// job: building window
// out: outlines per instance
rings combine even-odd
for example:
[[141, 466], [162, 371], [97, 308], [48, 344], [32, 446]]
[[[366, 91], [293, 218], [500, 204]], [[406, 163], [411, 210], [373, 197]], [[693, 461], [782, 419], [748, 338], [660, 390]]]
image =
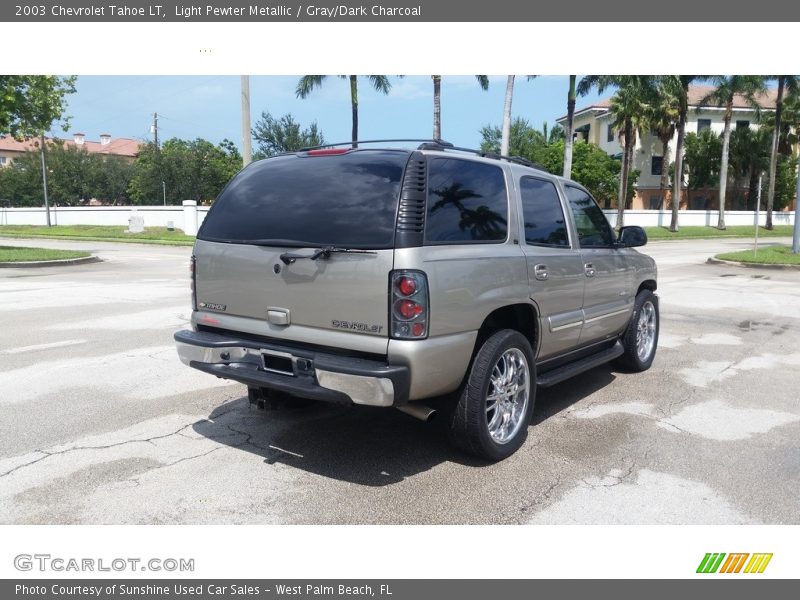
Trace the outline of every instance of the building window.
[[663, 156], [653, 156], [651, 159], [651, 175], [661, 175], [663, 168]]
[[736, 123], [736, 130], [749, 128], [750, 124], [751, 123], [747, 120], [737, 120]]
[[649, 210], [657, 210], [662, 208], [662, 201], [661, 196], [657, 195], [651, 195], [649, 199]]
[[697, 132], [698, 134], [704, 130], [709, 129], [710, 129], [711, 125], [711, 119], [698, 119], [697, 122]]
[[613, 126], [610, 123], [607, 128], [607, 142], [614, 142], [615, 140], [615, 134]]
[[7, 164], [7, 157], [3, 156], [0, 156], [0, 165], [4, 165], [3, 166]]

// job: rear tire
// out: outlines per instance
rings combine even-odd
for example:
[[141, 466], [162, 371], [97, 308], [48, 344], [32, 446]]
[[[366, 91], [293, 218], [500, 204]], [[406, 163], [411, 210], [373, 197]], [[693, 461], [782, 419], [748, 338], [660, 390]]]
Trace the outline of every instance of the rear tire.
[[624, 353], [617, 361], [621, 365], [636, 372], [641, 372], [650, 368], [655, 357], [659, 335], [660, 321], [658, 302], [658, 297], [651, 291], [646, 289], [639, 292], [636, 297], [634, 310], [627, 328], [622, 338]]
[[532, 349], [526, 337], [516, 330], [504, 329], [494, 333], [484, 342], [474, 358], [466, 381], [460, 391], [448, 419], [448, 435], [452, 443], [460, 449], [477, 457], [492, 461], [505, 459], [521, 447], [526, 438], [535, 400], [536, 386], [535, 365]]

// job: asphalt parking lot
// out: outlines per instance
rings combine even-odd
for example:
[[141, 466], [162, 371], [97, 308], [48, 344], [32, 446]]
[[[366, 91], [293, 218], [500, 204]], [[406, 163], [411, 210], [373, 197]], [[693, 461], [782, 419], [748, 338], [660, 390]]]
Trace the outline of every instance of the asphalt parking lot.
[[800, 523], [800, 270], [771, 270], [704, 264], [713, 253], [747, 247], [746, 239], [650, 243], [645, 249], [658, 261], [662, 319], [661, 340], [652, 370], [631, 375], [605, 366], [540, 393], [527, 443], [516, 455], [498, 465], [479, 462], [451, 450], [436, 423], [425, 424], [395, 410], [322, 406], [286, 406], [267, 411], [249, 410], [245, 387], [190, 370], [178, 361], [171, 334], [188, 323], [188, 248], [83, 242], [3, 240], [8, 244], [79, 248], [95, 251], [104, 262], [70, 267], [0, 269], [0, 523], [164, 524], [169, 523], [364, 523], [705, 524]]

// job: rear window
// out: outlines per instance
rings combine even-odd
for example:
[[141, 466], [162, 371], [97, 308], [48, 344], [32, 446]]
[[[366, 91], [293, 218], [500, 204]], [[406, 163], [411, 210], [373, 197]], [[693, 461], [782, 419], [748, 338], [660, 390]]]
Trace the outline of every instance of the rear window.
[[243, 243], [252, 242], [289, 246], [319, 246], [332, 245], [356, 248], [387, 248], [393, 245], [396, 214], [403, 171], [408, 158], [408, 152], [362, 150], [331, 156], [286, 156], [259, 161], [247, 167], [232, 180], [219, 197], [203, 224], [198, 237], [205, 240]]

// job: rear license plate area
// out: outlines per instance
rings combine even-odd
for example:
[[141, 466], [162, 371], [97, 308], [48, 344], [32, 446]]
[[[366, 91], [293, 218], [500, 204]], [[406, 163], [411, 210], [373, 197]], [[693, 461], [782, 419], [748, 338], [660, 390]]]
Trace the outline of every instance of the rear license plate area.
[[275, 353], [262, 351], [261, 355], [262, 361], [262, 368], [266, 371], [285, 375], [294, 376], [294, 363], [291, 355], [282, 353]]

